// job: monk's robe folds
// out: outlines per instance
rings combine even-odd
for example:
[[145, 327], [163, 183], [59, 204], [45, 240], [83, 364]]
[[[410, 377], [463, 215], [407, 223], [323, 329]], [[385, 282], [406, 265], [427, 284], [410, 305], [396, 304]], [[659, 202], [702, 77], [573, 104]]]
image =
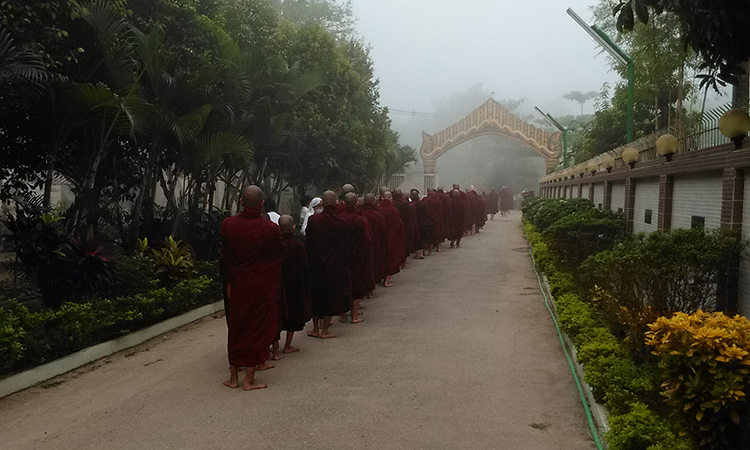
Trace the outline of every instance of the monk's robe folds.
[[373, 253], [372, 232], [369, 224], [366, 218], [356, 211], [354, 207], [347, 207], [340, 217], [345, 221], [348, 227], [349, 243], [349, 258], [348, 269], [350, 273], [352, 289], [351, 298], [355, 300], [362, 299], [369, 293], [374, 290]]
[[405, 262], [405, 257], [404, 227], [399, 212], [393, 204], [391, 200], [381, 200], [378, 206], [378, 210], [384, 218], [386, 224], [387, 252], [385, 259], [385, 276], [392, 275], [399, 273], [401, 265]]
[[310, 264], [312, 307], [313, 316], [320, 317], [338, 315], [350, 310], [351, 290], [351, 281], [349, 272], [347, 268], [349, 263], [348, 246], [349, 239], [347, 226], [343, 219], [335, 214], [335, 206], [326, 206], [323, 212], [309, 218], [306, 233], [306, 247]]
[[261, 219], [261, 208], [246, 208], [240, 215], [225, 219], [221, 227], [221, 237], [224, 265], [227, 272], [229, 297], [228, 325], [228, 346], [229, 364], [236, 366], [251, 367], [261, 364], [269, 358], [269, 346], [273, 341], [278, 331], [278, 312], [277, 297], [279, 292], [281, 268], [288, 251], [278, 226], [269, 221]]
[[387, 229], [384, 217], [375, 207], [373, 204], [364, 204], [362, 210], [362, 214], [368, 221], [372, 233], [373, 245], [373, 265], [374, 281], [378, 283], [383, 281], [385, 277], [385, 270], [386, 256], [388, 251], [387, 234]]
[[311, 319], [312, 309], [310, 290], [309, 265], [305, 245], [294, 237], [293, 233], [284, 233], [283, 236], [287, 246], [289, 253], [282, 266], [282, 273], [287, 309], [287, 314], [283, 323], [283, 330], [293, 332], [303, 330], [306, 323]]

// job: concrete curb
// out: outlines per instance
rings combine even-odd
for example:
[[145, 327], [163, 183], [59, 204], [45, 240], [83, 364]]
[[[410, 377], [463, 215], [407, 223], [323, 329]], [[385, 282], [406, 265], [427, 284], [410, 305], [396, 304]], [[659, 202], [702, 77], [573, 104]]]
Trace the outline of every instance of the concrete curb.
[[143, 343], [157, 336], [195, 321], [224, 309], [224, 301], [219, 301], [171, 318], [144, 329], [88, 348], [48, 363], [0, 380], [0, 398], [2, 398], [83, 366], [91, 362]]
[[[609, 429], [609, 423], [608, 421], [609, 413], [606, 407], [596, 401], [591, 388], [584, 380], [584, 376], [585, 370], [583, 365], [578, 362], [577, 357], [577, 351], [571, 338], [566, 333], [562, 332], [565, 343], [568, 350], [573, 359], [574, 365], [584, 391], [584, 393], [597, 429], [601, 442], [606, 443], [605, 434]], [[552, 306], [556, 316], [557, 314], [556, 305], [555, 300], [551, 293], [546, 275], [542, 274], [542, 279], [544, 288], [552, 302]]]

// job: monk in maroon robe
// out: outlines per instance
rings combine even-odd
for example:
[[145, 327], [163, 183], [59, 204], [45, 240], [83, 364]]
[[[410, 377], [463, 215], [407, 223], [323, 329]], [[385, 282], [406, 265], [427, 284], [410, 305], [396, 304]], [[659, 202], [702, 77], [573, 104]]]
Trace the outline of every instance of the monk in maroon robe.
[[488, 212], [490, 215], [490, 220], [494, 220], [494, 216], [498, 213], [499, 209], [499, 196], [495, 189], [496, 188], [492, 188], [490, 193], [488, 196]]
[[375, 283], [382, 283], [385, 278], [385, 270], [386, 256], [388, 251], [387, 234], [387, 229], [385, 219], [381, 213], [375, 207], [375, 203], [376, 197], [372, 194], [366, 194], [363, 201], [362, 214], [367, 220], [370, 226], [372, 232], [373, 242], [373, 270]]
[[[417, 224], [412, 220], [412, 212], [408, 200], [404, 198], [402, 191], [397, 187], [393, 192], [393, 202], [399, 213], [403, 224], [405, 244], [404, 246], [405, 252], [405, 258], [415, 251], [414, 244]], [[406, 258], [403, 263], [402, 268], [406, 268]]]
[[346, 208], [344, 198], [347, 193], [354, 192], [355, 189], [353, 185], [349, 184], [342, 185], [342, 192], [338, 202], [336, 206], [336, 210], [335, 211], [337, 215], [339, 215], [344, 212]]
[[329, 332], [330, 323], [333, 316], [344, 314], [350, 310], [351, 290], [351, 281], [348, 269], [349, 255], [348, 249], [349, 243], [348, 228], [344, 220], [335, 214], [337, 195], [332, 191], [326, 191], [322, 196], [323, 212], [309, 218], [306, 231], [306, 245], [310, 266], [313, 325], [313, 330], [308, 332], [309, 337], [334, 338], [338, 336]]
[[429, 252], [431, 254], [434, 247], [438, 253], [440, 252], [442, 243], [441, 237], [443, 234], [443, 210], [441, 201], [436, 192], [435, 189], [429, 188], [427, 195], [421, 202], [426, 206], [431, 224], [430, 235], [428, 239], [430, 245]]
[[224, 262], [228, 278], [228, 351], [230, 367], [230, 379], [223, 384], [232, 388], [238, 387], [238, 372], [240, 367], [246, 367], [247, 371], [243, 386], [244, 391], [268, 387], [254, 379], [257, 366], [266, 362], [270, 357], [269, 348], [277, 335], [278, 321], [277, 298], [282, 265], [288, 251], [278, 226], [272, 222], [262, 219], [263, 193], [257, 186], [249, 186], [243, 192], [243, 204], [245, 209], [237, 216], [224, 219], [221, 228], [221, 239]]
[[[340, 217], [344, 220], [348, 228], [349, 243], [348, 248], [349, 255], [347, 267], [349, 271], [351, 280], [351, 304], [352, 324], [362, 323], [358, 316], [361, 300], [374, 290], [373, 251], [372, 231], [366, 218], [356, 211], [358, 200], [357, 195], [351, 192], [346, 194], [344, 199], [346, 208]], [[346, 316], [342, 315], [342, 323], [346, 323]]]
[[414, 211], [417, 224], [418, 232], [415, 241], [415, 259], [425, 259], [424, 251], [431, 248], [430, 236], [432, 233], [433, 226], [429, 214], [429, 212], [426, 205], [420, 201], [419, 191], [416, 189], [412, 189], [410, 193], [411, 195], [411, 206]]
[[450, 247], [460, 248], [460, 244], [465, 230], [465, 217], [467, 209], [467, 204], [462, 191], [456, 187], [451, 193], [451, 208], [453, 221], [452, 228], [452, 233]]
[[389, 190], [383, 193], [383, 198], [379, 201], [378, 210], [384, 218], [386, 225], [386, 237], [387, 242], [384, 268], [385, 278], [383, 282], [383, 287], [392, 287], [391, 277], [399, 272], [404, 263], [405, 255], [404, 227], [398, 209], [393, 205], [392, 194]]
[[441, 203], [442, 208], [443, 222], [442, 232], [439, 237], [439, 240], [441, 244], [447, 239], [450, 240], [451, 231], [453, 227], [452, 213], [451, 208], [450, 197], [445, 193], [443, 188], [439, 186], [437, 193]]
[[311, 303], [309, 277], [309, 265], [305, 245], [294, 236], [295, 225], [294, 220], [290, 215], [284, 215], [279, 220], [279, 226], [288, 249], [289, 253], [282, 266], [283, 283], [287, 308], [287, 313], [283, 322], [283, 329], [286, 333], [286, 340], [283, 353], [293, 353], [300, 349], [291, 346], [295, 332], [302, 331], [306, 323], [311, 320]]
[[464, 194], [466, 201], [467, 206], [464, 221], [465, 230], [467, 235], [472, 235], [475, 233], [476, 213], [476, 201], [475, 197], [471, 194], [471, 190], [468, 188]]

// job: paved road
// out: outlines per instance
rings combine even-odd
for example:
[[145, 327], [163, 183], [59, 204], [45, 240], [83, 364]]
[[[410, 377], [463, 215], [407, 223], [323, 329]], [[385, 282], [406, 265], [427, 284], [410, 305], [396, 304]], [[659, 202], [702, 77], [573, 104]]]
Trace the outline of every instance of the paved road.
[[339, 338], [325, 341], [300, 336], [296, 342], [302, 351], [278, 362], [275, 369], [259, 374], [269, 389], [249, 393], [221, 386], [228, 373], [225, 350], [226, 327], [222, 317], [208, 318], [37, 387], [0, 400], [0, 440], [2, 449], [221, 449], [470, 449], [577, 450], [593, 448], [580, 403], [551, 321], [543, 305], [522, 236], [519, 214], [488, 223], [486, 231], [465, 241], [463, 249], [447, 251], [422, 261], [409, 260], [409, 268], [394, 278], [395, 288], [380, 292], [380, 298], [367, 302], [362, 325], [335, 325]]

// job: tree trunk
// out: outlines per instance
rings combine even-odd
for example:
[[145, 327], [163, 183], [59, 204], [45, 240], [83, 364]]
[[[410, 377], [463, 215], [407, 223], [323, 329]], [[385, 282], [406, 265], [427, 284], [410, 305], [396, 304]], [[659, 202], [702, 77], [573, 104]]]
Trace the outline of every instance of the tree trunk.
[[[128, 237], [129, 242], [134, 244], [140, 235], [140, 223], [142, 207], [150, 184], [154, 176], [154, 171], [156, 167], [156, 161], [158, 152], [156, 150], [157, 144], [155, 140], [151, 146], [146, 168], [145, 173], [141, 182], [135, 202], [131, 210], [131, 236]], [[124, 235], [122, 239], [126, 239]]]
[[679, 71], [678, 99], [677, 100], [677, 122], [681, 131], [683, 122], [683, 112], [684, 90], [684, 64], [685, 66], [684, 56], [683, 56]]
[[658, 94], [658, 90], [655, 94], [655, 131], [659, 131], [659, 109]]

